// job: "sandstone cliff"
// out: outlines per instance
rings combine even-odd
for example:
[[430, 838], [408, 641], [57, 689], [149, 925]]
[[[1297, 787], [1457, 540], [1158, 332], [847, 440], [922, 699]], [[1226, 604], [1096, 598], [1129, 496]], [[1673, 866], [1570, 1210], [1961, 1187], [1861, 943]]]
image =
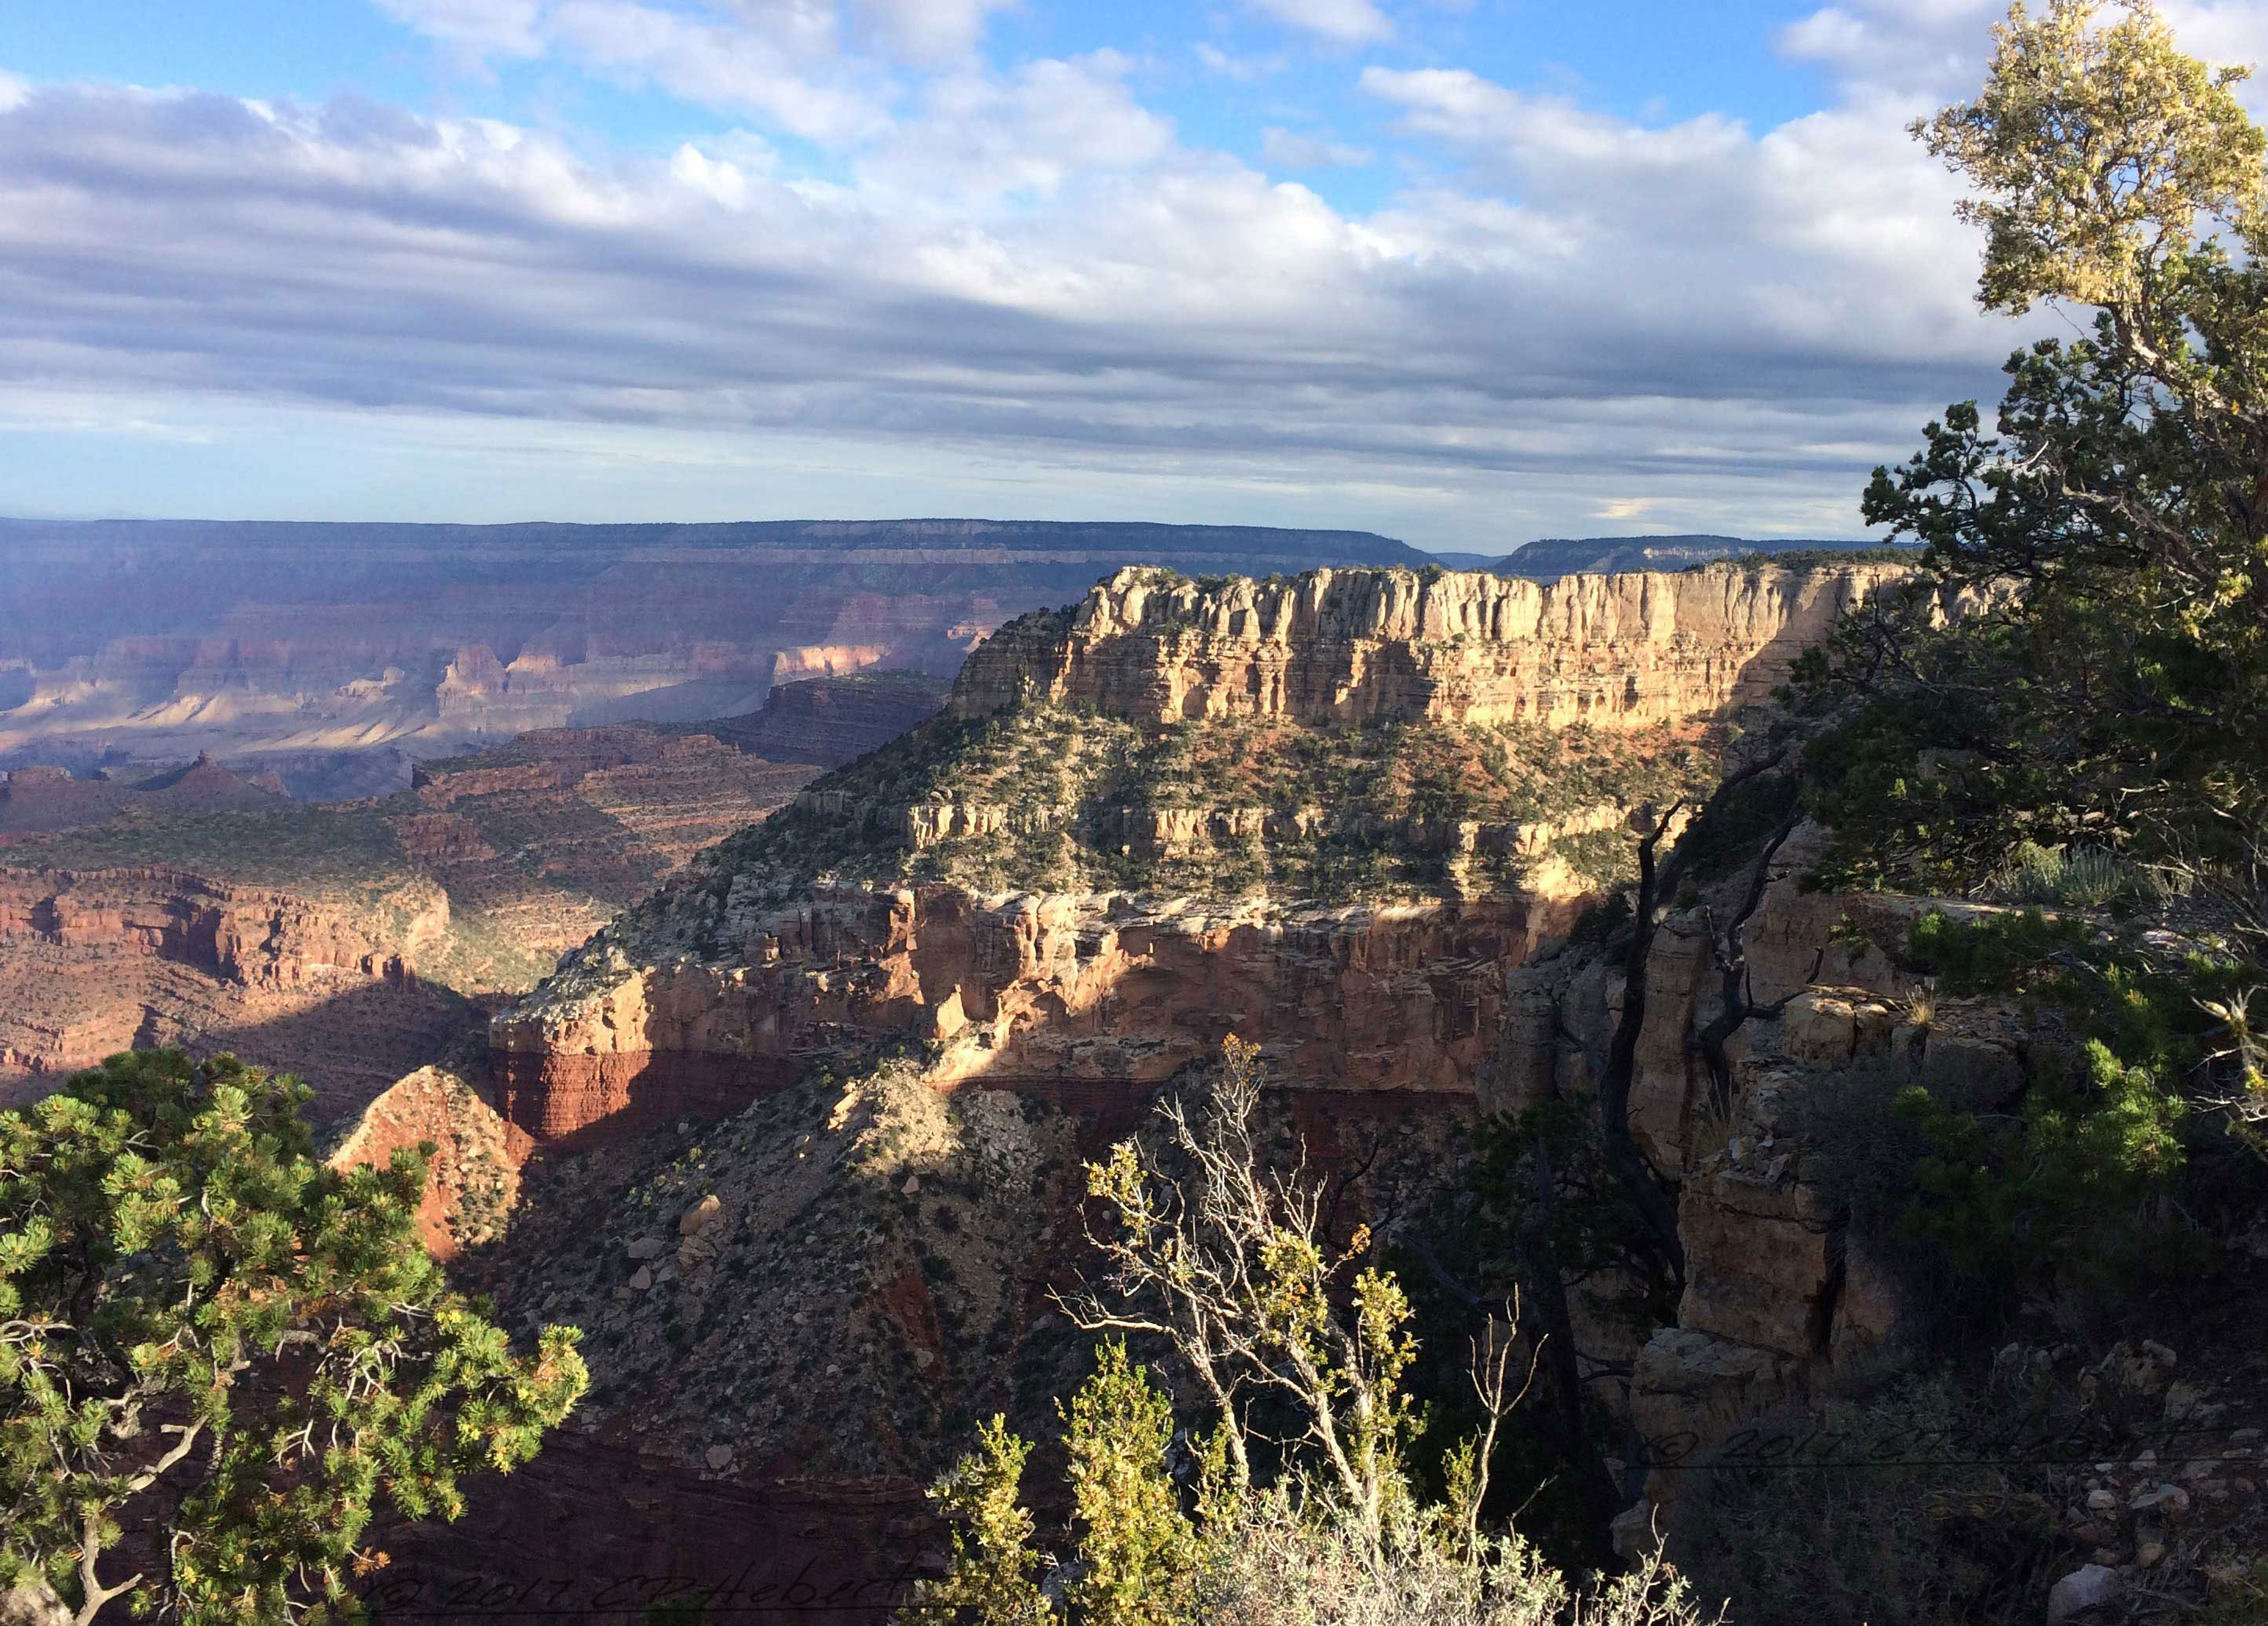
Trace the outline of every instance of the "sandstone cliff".
[[[1977, 907], [1922, 899], [1803, 891], [1800, 877], [1817, 854], [1815, 828], [1794, 841], [1744, 937], [1755, 999], [1781, 1012], [1744, 1024], [1730, 1043], [1735, 1093], [1729, 1115], [1715, 1113], [1693, 1035], [1718, 1010], [1719, 979], [1700, 908], [1670, 916], [1651, 960], [1631, 1104], [1632, 1129], [1647, 1157], [1679, 1187], [1678, 1228], [1688, 1274], [1674, 1325], [1638, 1332], [1601, 1322], [1580, 1329], [1587, 1354], [1628, 1364], [1627, 1388], [1605, 1387], [1599, 1397], [1631, 1417], [1647, 1496], [1624, 1523], [1635, 1538], [1658, 1507], [1670, 1511], [1718, 1444], [1757, 1418], [1861, 1387], [1918, 1353], [1929, 1331], [1898, 1264], [1852, 1223], [1851, 1198], [1821, 1154], [1817, 1128], [1832, 1114], [1883, 1116], [1896, 1092], [1927, 1078], [1933, 1088], [1983, 1099], [2006, 1098], [2059, 1039], [2052, 1021], [1996, 1000], [1945, 998], [1896, 955], [1909, 923], [1927, 909], [1974, 913]], [[1550, 1095], [1588, 1093], [1623, 1007], [1623, 970], [1606, 957], [1571, 953], [1513, 973], [1500, 1048], [1481, 1075], [1484, 1109], [1516, 1111]]]
[[799, 907], [733, 923], [737, 951], [721, 961], [677, 958], [631, 969], [610, 944], [496, 1021], [490, 1037], [504, 1115], [539, 1137], [563, 1137], [600, 1122], [626, 1127], [696, 1107], [717, 1112], [794, 1080], [812, 1057], [846, 1040], [899, 1035], [942, 1047], [931, 1082], [1014, 1088], [1119, 1122], [1130, 1121], [1154, 1087], [1235, 1033], [1269, 1045], [1297, 1084], [1325, 1090], [1437, 1093], [1463, 1098], [1497, 1032], [1506, 971], [1565, 924], [1566, 905], [1519, 899], [1335, 909], [1223, 909], [1080, 895], [976, 897], [949, 886], [880, 890], [821, 887]]
[[1198, 583], [1146, 568], [1123, 570], [1093, 589], [1068, 619], [1040, 614], [1012, 622], [974, 651], [951, 702], [955, 715], [975, 717], [1032, 699], [1087, 706], [1142, 722], [1229, 716], [1287, 718], [1312, 725], [1386, 718], [1472, 724], [1596, 722], [1617, 727], [1703, 717], [1738, 701], [1762, 699], [1786, 676], [1795, 654], [1821, 640], [1834, 619], [1882, 583], [1911, 574], [1903, 564], [1867, 563], [1793, 570], [1714, 565], [1687, 572], [1569, 577], [1547, 584], [1474, 572], [1316, 570], [1295, 578]]
[[757, 712], [701, 724], [701, 728], [749, 754], [780, 763], [810, 763], [824, 768], [837, 768], [889, 743], [935, 714], [950, 692], [947, 680], [912, 671], [880, 671], [838, 678], [815, 677], [778, 681]]
[[1695, 732], [1730, 703], [1765, 689], [1842, 608], [1899, 571], [1867, 565], [1811, 572], [1712, 570], [1536, 585], [1469, 575], [1320, 570], [1292, 581], [1193, 584], [1149, 571], [1120, 571], [1078, 607], [1009, 626], [965, 666], [946, 717], [811, 788], [790, 811], [703, 855], [689, 874], [600, 934], [490, 1031], [504, 1115], [533, 1134], [556, 1138], [697, 1105], [713, 1111], [786, 1085], [829, 1047], [906, 1037], [945, 1046], [938, 1079], [1009, 1082], [1099, 1109], [1140, 1095], [1234, 1031], [1269, 1044], [1294, 1087], [1466, 1095], [1498, 1028], [1506, 972], [1564, 929], [1631, 805], [1710, 772]]
[[49, 1079], [124, 1049], [179, 1043], [197, 1051], [233, 1050], [250, 1060], [300, 1072], [318, 1088], [318, 1110], [330, 1113], [357, 1103], [461, 1027], [459, 1001], [419, 982], [412, 968], [443, 941], [450, 925], [447, 897], [432, 882], [410, 880], [390, 893], [363, 900], [305, 895], [222, 881], [162, 866], [79, 872], [0, 867], [0, 1078]]

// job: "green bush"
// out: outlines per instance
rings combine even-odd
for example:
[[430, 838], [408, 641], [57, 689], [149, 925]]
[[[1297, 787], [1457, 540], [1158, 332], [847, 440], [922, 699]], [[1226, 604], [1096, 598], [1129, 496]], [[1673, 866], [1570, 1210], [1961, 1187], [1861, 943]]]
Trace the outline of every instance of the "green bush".
[[2026, 841], [1995, 882], [1993, 891], [2006, 901], [2072, 909], [2098, 909], [2115, 903], [2134, 904], [2159, 901], [2162, 892], [2147, 872], [2100, 847], [2048, 848]]

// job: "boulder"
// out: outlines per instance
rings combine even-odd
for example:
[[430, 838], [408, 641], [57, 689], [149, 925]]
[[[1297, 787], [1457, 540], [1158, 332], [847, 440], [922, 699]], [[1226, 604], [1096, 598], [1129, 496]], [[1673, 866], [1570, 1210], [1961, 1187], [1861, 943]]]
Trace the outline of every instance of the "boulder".
[[2090, 1563], [2062, 1578], [2051, 1591], [2045, 1616], [2050, 1626], [2058, 1626], [2083, 1612], [2117, 1601], [2124, 1586], [2117, 1571], [2101, 1563]]
[[718, 1217], [722, 1207], [719, 1198], [713, 1193], [705, 1196], [684, 1212], [678, 1223], [679, 1235], [690, 1238]]

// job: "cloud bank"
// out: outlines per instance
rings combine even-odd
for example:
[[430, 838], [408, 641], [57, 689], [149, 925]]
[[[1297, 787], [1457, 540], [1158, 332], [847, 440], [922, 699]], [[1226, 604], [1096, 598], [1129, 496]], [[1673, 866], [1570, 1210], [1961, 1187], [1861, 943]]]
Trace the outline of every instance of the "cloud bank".
[[[1373, 163], [1373, 147], [1271, 125], [1250, 161], [1189, 140], [1146, 94], [1155, 64], [1111, 51], [993, 66], [977, 50], [998, 0], [756, 0], [692, 11], [615, 0], [382, 0], [463, 64], [554, 59], [718, 110], [748, 127], [647, 155], [519, 123], [437, 115], [348, 96], [314, 106], [113, 85], [0, 83], [0, 373], [18, 397], [0, 429], [19, 429], [40, 396], [115, 401], [118, 420], [192, 431], [210, 402], [455, 425], [467, 443], [542, 423], [719, 445], [820, 438], [849, 469], [970, 460], [1035, 470], [1057, 508], [1084, 482], [1171, 519], [1319, 512], [1451, 546], [1580, 527], [1854, 533], [1862, 477], [1948, 400], [1987, 392], [2017, 333], [1972, 311], [1977, 246], [1952, 218], [1953, 183], [1912, 148], [1903, 123], [1975, 71], [1986, 12], [1951, 0], [1828, 9], [1782, 33], [1779, 49], [1839, 76], [1831, 107], [1765, 129], [1720, 114], [1649, 126], [1454, 68], [1344, 63], [1401, 177], [1375, 208], [1336, 208], [1293, 173]], [[1270, 7], [1338, 48], [1388, 37], [1394, 21], [1366, 0]], [[825, 166], [783, 162], [780, 140], [821, 143]], [[2206, 25], [2241, 33], [2228, 7], [2195, 7]], [[836, 511], [866, 511], [850, 480]]]

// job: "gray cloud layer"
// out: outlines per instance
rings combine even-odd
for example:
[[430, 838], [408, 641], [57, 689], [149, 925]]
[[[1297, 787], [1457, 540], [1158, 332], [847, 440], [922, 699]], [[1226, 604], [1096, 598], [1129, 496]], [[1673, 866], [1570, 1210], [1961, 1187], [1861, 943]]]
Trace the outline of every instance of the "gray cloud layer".
[[[1268, 481], [1343, 495], [1350, 525], [1431, 515], [1447, 536], [1600, 520], [1852, 531], [1863, 469], [1906, 448], [1922, 416], [1984, 390], [2017, 335], [1971, 310], [1976, 246], [1951, 219], [1952, 188], [1901, 131], [1930, 95], [1927, 40], [1876, 83], [1858, 67], [1881, 13], [1822, 13], [1792, 33], [1786, 48], [1840, 64], [1852, 81], [1835, 107], [1760, 134], [1723, 118], [1650, 129], [1451, 70], [1362, 72], [1362, 91], [1432, 161], [1388, 207], [1359, 219], [1225, 156], [1189, 148], [1129, 88], [1130, 63], [1108, 55], [997, 73], [960, 58], [990, 5], [866, 0], [861, 24], [938, 67], [882, 115], [840, 115], [852, 69], [790, 98], [845, 142], [846, 185], [787, 176], [756, 136], [681, 148], [666, 160], [590, 157], [543, 133], [344, 99], [316, 108], [100, 87], [0, 85], [0, 366], [22, 417], [47, 391], [113, 400], [121, 417], [178, 421], [212, 398], [460, 418], [657, 427], [690, 433], [820, 433], [881, 463], [916, 447], [1153, 480], [1162, 497], [1215, 481]], [[623, 4], [389, 0], [471, 48], [600, 52], [665, 80], [672, 60]], [[1940, 6], [1945, 56], [1978, 41], [1975, 7]], [[735, 59], [745, 71], [804, 61], [775, 40]], [[1370, 7], [1333, 12], [1358, 33]]]

